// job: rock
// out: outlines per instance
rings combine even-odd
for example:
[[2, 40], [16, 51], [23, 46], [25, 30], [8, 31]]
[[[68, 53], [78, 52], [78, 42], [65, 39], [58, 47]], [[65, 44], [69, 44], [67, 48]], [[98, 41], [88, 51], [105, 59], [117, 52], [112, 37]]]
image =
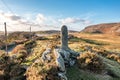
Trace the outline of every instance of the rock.
[[60, 70], [60, 71], [65, 72], [65, 67], [64, 60], [60, 53], [59, 53], [58, 49], [55, 49], [54, 52], [56, 59], [56, 63], [58, 67]]
[[92, 47], [90, 46], [85, 46], [85, 50], [92, 52]]
[[58, 73], [58, 75], [61, 79], [62, 80], [68, 80], [65, 74], [66, 73], [60, 73], [62, 72]]
[[29, 66], [26, 65], [22, 65], [22, 68], [26, 69], [26, 71]]
[[81, 54], [70, 49], [69, 50], [70, 54], [75, 57], [76, 57], [80, 55]]
[[42, 60], [43, 62], [48, 60], [49, 62], [51, 59], [50, 55], [47, 54], [51, 53], [51, 48], [48, 48], [43, 52], [42, 56]]
[[69, 61], [70, 55], [70, 53], [69, 52], [62, 49], [60, 49], [59, 52], [63, 57], [65, 60]]
[[51, 59], [51, 56], [50, 55], [46, 55], [48, 61], [52, 60]]
[[69, 64], [71, 66], [73, 66], [75, 64], [76, 60], [72, 59], [70, 59]]

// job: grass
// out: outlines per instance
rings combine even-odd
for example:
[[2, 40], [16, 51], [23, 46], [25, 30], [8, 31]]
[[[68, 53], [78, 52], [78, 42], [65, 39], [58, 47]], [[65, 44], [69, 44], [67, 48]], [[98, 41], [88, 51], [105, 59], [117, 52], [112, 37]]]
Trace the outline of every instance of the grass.
[[52, 54], [51, 57], [52, 57], [50, 62], [43, 62], [41, 58], [42, 54], [46, 47], [49, 47], [45, 45], [47, 44], [46, 41], [38, 41], [36, 42], [37, 46], [33, 48], [33, 54], [32, 54], [27, 58], [25, 63], [23, 64], [26, 65], [24, 64], [28, 65], [29, 67], [26, 72], [26, 74], [27, 76], [28, 74], [27, 79], [37, 80], [41, 80], [46, 78], [47, 76], [48, 80], [58, 80], [56, 75], [57, 75], [57, 69], [54, 57], [53, 56]]
[[[85, 46], [90, 46], [94, 48], [95, 47], [93, 46], [98, 47], [98, 51], [102, 51], [102, 49], [107, 49], [111, 51], [112, 52], [119, 52], [120, 50], [120, 42], [115, 40], [120, 40], [120, 38], [115, 36], [110, 36], [102, 34], [103, 35], [99, 34], [77, 34], [76, 37], [70, 39], [69, 42], [69, 47], [73, 50], [82, 53], [85, 51]], [[105, 57], [98, 56], [102, 59], [102, 61], [105, 65], [105, 71], [108, 71], [109, 74], [103, 73], [93, 73], [93, 71], [90, 72], [90, 70], [79, 68], [77, 64], [74, 66], [67, 68], [67, 72], [66, 76], [68, 77], [68, 80], [119, 80], [120, 74], [120, 64], [115, 61], [111, 60], [112, 59], [108, 59]], [[34, 78], [33, 74], [34, 75], [37, 77], [41, 76], [41, 74], [46, 74], [51, 71], [54, 72], [55, 69], [51, 67], [49, 67], [55, 65], [55, 59], [51, 61], [52, 62], [45, 64], [47, 63], [40, 63], [40, 61], [36, 64], [33, 63], [37, 60], [40, 60], [43, 52], [46, 48], [49, 41], [49, 44], [54, 43], [56, 43], [58, 40], [51, 39], [51, 43], [50, 40], [38, 40], [34, 42], [27, 42], [24, 44], [27, 48], [31, 50], [27, 52], [29, 52], [32, 53], [28, 55], [24, 62], [22, 62], [22, 65], [26, 65], [30, 67], [27, 68], [31, 68], [30, 71], [31, 74], [29, 76], [33, 78]], [[29, 47], [29, 46], [34, 46], [30, 48]], [[54, 49], [54, 45], [53, 48], [51, 49]], [[59, 45], [58, 42], [57, 45]], [[34, 64], [34, 66], [32, 65]], [[37, 72], [39, 73], [36, 73]]]
[[[111, 71], [111, 73], [117, 77], [119, 77], [120, 80], [120, 64], [115, 61], [111, 60], [108, 59], [100, 56], [106, 66], [106, 69], [110, 71]], [[115, 78], [114, 76], [113, 80]]]
[[99, 80], [99, 78], [98, 78], [92, 73], [86, 71], [80, 70], [76, 65], [67, 69], [67, 74], [68, 80]]
[[89, 52], [84, 52], [83, 54], [82, 52], [78, 58], [77, 57], [78, 61], [78, 65], [80, 69], [89, 70], [95, 73], [102, 73], [105, 67], [102, 61], [96, 54]]
[[[32, 64], [36, 59], [42, 55], [42, 53], [45, 49], [44, 50], [45, 46], [45, 45], [43, 41], [36, 41], [36, 46], [33, 47], [31, 51], [31, 55], [30, 53], [29, 55], [26, 59], [25, 62], [21, 63], [24, 65], [27, 65], [28, 66]], [[43, 46], [43, 44], [44, 44], [44, 45]]]
[[82, 38], [78, 38], [76, 37], [69, 40], [72, 42], [81, 42], [79, 41], [85, 42], [90, 44], [101, 45], [108, 45], [108, 43], [105, 43], [101, 41], [94, 40]]
[[120, 80], [119, 76], [120, 77], [119, 73], [120, 75], [120, 64], [115, 61], [110, 60], [103, 57], [99, 56], [103, 61], [106, 66], [106, 71], [112, 71], [110, 72], [118, 77], [114, 77], [110, 75], [104, 73], [98, 74], [91, 72], [87, 70], [83, 70], [78, 68], [77, 65], [76, 65], [72, 67], [67, 68], [67, 74], [68, 80]]
[[[89, 71], [84, 71], [79, 69], [75, 66], [67, 69], [67, 74], [68, 80], [119, 80], [120, 78], [120, 64], [116, 61], [109, 59], [105, 58], [107, 57], [102, 57], [100, 56], [102, 60], [105, 65], [106, 69], [105, 67], [105, 71], [108, 71], [109, 74], [99, 74], [89, 73]], [[120, 52], [118, 51], [120, 50], [118, 45], [120, 45], [118, 42], [119, 41], [114, 41], [114, 43], [110, 43], [108, 42], [112, 40], [112, 38], [108, 38], [109, 36], [107, 37], [108, 41], [102, 41], [102, 40], [99, 42], [108, 43], [110, 44], [108, 45], [101, 45], [103, 46], [99, 45], [95, 45], [97, 44], [93, 41], [97, 41], [96, 36], [94, 35], [89, 36], [91, 35], [88, 36], [91, 37], [87, 39], [86, 37], [84, 40], [84, 37], [81, 41], [81, 38], [74, 38], [70, 40], [71, 42], [69, 45], [70, 48], [76, 51], [83, 52], [86, 45], [87, 46], [98, 47], [98, 48], [101, 52], [101, 48], [102, 49], [106, 50], [106, 46], [107, 47], [107, 50], [110, 50], [113, 52]], [[102, 36], [101, 34], [101, 37], [99, 34], [99, 38], [106, 39], [103, 34]], [[114, 49], [115, 47], [116, 49], [114, 50], [118, 50], [117, 51], [113, 51]], [[93, 42], [93, 44], [91, 44], [91, 39]], [[89, 41], [90, 39], [90, 43]]]
[[104, 43], [106, 44], [106, 43], [110, 45], [101, 45], [106, 49], [108, 49], [113, 50], [111, 49], [115, 50], [113, 49], [119, 49], [120, 51], [120, 36], [111, 35], [107, 34], [94, 34], [80, 33], [74, 33], [73, 35], [78, 37], [79, 38], [87, 39], [92, 40], [93, 40]]

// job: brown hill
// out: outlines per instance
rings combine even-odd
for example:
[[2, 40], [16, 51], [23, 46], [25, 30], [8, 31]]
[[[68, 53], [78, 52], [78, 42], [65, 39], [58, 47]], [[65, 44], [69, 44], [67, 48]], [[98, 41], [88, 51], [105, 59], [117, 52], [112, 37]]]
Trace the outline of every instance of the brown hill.
[[87, 27], [83, 30], [80, 32], [91, 33], [97, 33], [110, 34], [120, 35], [120, 23], [106, 23], [102, 24], [92, 25]]
[[[41, 34], [57, 34], [61, 32], [58, 30], [47, 30], [45, 31], [37, 31], [34, 33]], [[68, 31], [71, 33], [77, 32], [78, 31], [70, 30]]]

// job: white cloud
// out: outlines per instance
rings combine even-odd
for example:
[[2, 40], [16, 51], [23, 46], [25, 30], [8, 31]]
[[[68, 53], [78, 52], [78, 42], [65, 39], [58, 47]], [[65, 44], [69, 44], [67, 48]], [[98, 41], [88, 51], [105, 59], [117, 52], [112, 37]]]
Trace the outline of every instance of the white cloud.
[[39, 23], [44, 23], [45, 22], [47, 18], [42, 14], [38, 14], [36, 17], [36, 21]]
[[[73, 28], [76, 29], [76, 28], [80, 28], [81, 23], [83, 25], [84, 25], [92, 23], [88, 20], [86, 20], [79, 18], [74, 18], [70, 17], [62, 19], [61, 17], [49, 16], [45, 16], [44, 14], [40, 14], [40, 13], [33, 16], [28, 15], [30, 16], [28, 16], [29, 18], [26, 16], [22, 17], [18, 15], [15, 15], [10, 13], [0, 12], [0, 23], [4, 24], [2, 23], [7, 22], [7, 25], [9, 25], [8, 30], [9, 31], [28, 31], [30, 26], [31, 26], [33, 31], [44, 30], [49, 30], [51, 29], [60, 30], [61, 25], [64, 24], [68, 26], [73, 27], [71, 28], [73, 31]], [[3, 30], [5, 29], [2, 27], [0, 27], [0, 30], [4, 31]]]
[[4, 23], [5, 22], [6, 22], [8, 27], [7, 26], [8, 31], [22, 31], [22, 30], [25, 31], [23, 30], [27, 30], [28, 25], [27, 27], [26, 24], [32, 24], [32, 22], [30, 22], [22, 17], [20, 16], [9, 13], [0, 12], [0, 22], [2, 26], [1, 28], [0, 26], [0, 31], [1, 29], [3, 32], [3, 28], [4, 26], [3, 25]]
[[7, 13], [1, 12], [0, 15], [0, 22], [6, 22], [12, 24], [20, 23], [25, 22], [25, 19], [24, 19], [20, 16], [9, 13]]
[[10, 14], [5, 14], [4, 16], [13, 21], [16, 21], [21, 20], [21, 17], [16, 15]]
[[92, 22], [88, 20], [86, 20], [85, 19], [84, 24], [91, 24]]
[[63, 24], [74, 24], [72, 23], [76, 24], [74, 23], [80, 23], [81, 22], [85, 24], [91, 23], [90, 22], [90, 21], [78, 18], [74, 18], [68, 17], [70, 18], [61, 19], [57, 20]]
[[[7, 26], [8, 31], [29, 31], [29, 27], [31, 26], [33, 31], [43, 30], [56, 29], [58, 28], [54, 25], [52, 25], [53, 20], [52, 22], [51, 18], [47, 17], [46, 17], [42, 14], [38, 14], [36, 17], [36, 19], [30, 19], [29, 17], [29, 21], [27, 18], [24, 18], [20, 16], [9, 13], [0, 12], [0, 22], [3, 26], [4, 22], [6, 22], [8, 27]], [[0, 27], [0, 32], [1, 30], [4, 31], [4, 27], [3, 29], [4, 25], [3, 27]], [[47, 23], [51, 22], [50, 23], [52, 24], [45, 24]]]
[[64, 24], [71, 23], [75, 23], [79, 21], [79, 19], [71, 18], [67, 18], [63, 19], [61, 19], [57, 20]]

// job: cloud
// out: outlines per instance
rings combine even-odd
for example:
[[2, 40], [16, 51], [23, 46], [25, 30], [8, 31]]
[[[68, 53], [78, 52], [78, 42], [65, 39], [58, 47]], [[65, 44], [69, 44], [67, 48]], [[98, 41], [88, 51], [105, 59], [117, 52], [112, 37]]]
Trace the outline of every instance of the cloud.
[[[51, 21], [52, 22], [50, 18], [46, 16], [45, 16], [42, 14], [37, 14], [35, 18], [36, 19], [33, 19], [34, 17], [28, 20], [25, 16], [25, 18], [20, 16], [16, 15], [10, 13], [0, 12], [0, 22], [3, 26], [4, 22], [8, 22], [7, 23], [8, 28], [7, 26], [8, 31], [29, 31], [29, 27], [31, 26], [33, 31], [44, 30], [55, 29], [59, 28], [54, 25], [50, 24], [45, 24], [48, 23]], [[4, 31], [4, 27], [3, 29], [4, 25], [3, 27], [0, 27], [0, 30]]]
[[83, 24], [91, 24], [92, 22], [88, 20], [85, 20]]
[[[73, 28], [77, 30], [79, 30], [75, 28], [81, 28], [79, 27], [82, 23], [82, 26], [88, 24], [92, 23], [91, 22], [91, 21], [79, 18], [70, 17], [62, 19], [61, 17], [51, 16], [45, 16], [45, 15], [40, 13], [35, 15], [29, 16], [22, 16], [24, 17], [17, 15], [9, 13], [1, 12], [0, 13], [0, 23], [2, 23], [2, 26], [4, 22], [7, 22], [7, 24], [9, 27], [8, 26], [8, 31], [29, 31], [29, 27], [31, 26], [33, 31], [44, 30], [49, 30], [51, 29], [60, 30], [61, 24], [61, 23], [66, 25], [72, 27], [71, 29], [73, 29]], [[0, 31], [1, 30], [3, 31], [4, 29], [0, 27]], [[27, 18], [28, 17], [30, 18]]]
[[3, 17], [14, 21], [22, 19], [20, 18], [22, 17], [15, 15], [14, 15], [10, 13], [2, 13], [4, 12], [0, 13], [1, 17], [2, 15]]
[[10, 16], [8, 16], [8, 18], [14, 21], [20, 20], [22, 18], [20, 16], [12, 15]]
[[11, 19], [12, 20], [16, 20], [21, 19], [20, 16], [17, 16], [10, 13], [7, 13], [1, 12], [0, 15], [1, 16], [5, 18]]
[[90, 21], [78, 18], [73, 18], [69, 17], [64, 19], [61, 19], [57, 20], [63, 24], [70, 24], [83, 22], [81, 23], [85, 24], [89, 24], [90, 22]]
[[27, 20], [27, 19], [17, 15], [9, 13], [0, 12], [0, 22], [2, 23], [7, 22], [8, 24], [15, 25], [29, 25], [36, 24], [31, 20]]
[[20, 21], [21, 22], [23, 20], [21, 16], [15, 15], [14, 14], [1, 12], [0, 15], [1, 21], [0, 19], [1, 22], [5, 22], [12, 23], [12, 24]]
[[[23, 31], [28, 29], [26, 28], [30, 27], [27, 25], [35, 24], [33, 22], [29, 21], [26, 19], [20, 16], [14, 14], [2, 12], [0, 12], [0, 22], [2, 26], [3, 26], [4, 22], [6, 22], [8, 27], [7, 26], [8, 31]], [[3, 28], [4, 27], [0, 27], [0, 31], [1, 29], [3, 32]]]
[[47, 18], [42, 14], [38, 14], [36, 17], [36, 21], [39, 23], [44, 23], [45, 22]]

